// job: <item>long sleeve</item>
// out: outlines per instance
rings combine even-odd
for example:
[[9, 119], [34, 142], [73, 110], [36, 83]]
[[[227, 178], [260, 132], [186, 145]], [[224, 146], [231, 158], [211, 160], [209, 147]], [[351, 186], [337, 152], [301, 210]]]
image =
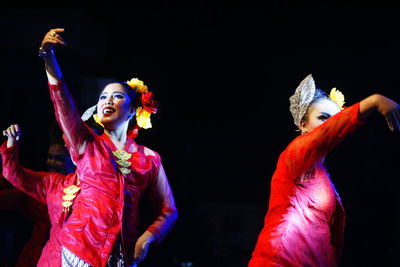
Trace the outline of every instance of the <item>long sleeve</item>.
[[360, 119], [359, 112], [359, 103], [356, 103], [333, 116], [309, 133], [301, 135], [291, 142], [283, 154], [286, 158], [286, 164], [290, 173], [296, 178], [304, 173], [307, 169], [337, 146], [345, 137], [357, 128], [363, 123]]
[[38, 172], [28, 169], [27, 169], [20, 165], [18, 152], [18, 148], [15, 146], [8, 148], [6, 146], [6, 141], [0, 148], [0, 152], [2, 156], [3, 166], [3, 174], [6, 179], [13, 185], [18, 189], [22, 191], [41, 202], [46, 203], [47, 190], [51, 174], [47, 172]]
[[67, 87], [64, 81], [60, 80], [57, 85], [49, 84], [50, 94], [52, 100], [54, 105], [56, 119], [60, 126], [62, 130], [64, 135], [64, 139], [73, 160], [76, 162], [85, 150], [88, 141], [92, 137], [89, 128], [85, 124], [80, 117], [76, 104], [71, 96]]
[[150, 232], [155, 236], [157, 243], [161, 242], [164, 237], [170, 230], [174, 224], [178, 216], [178, 212], [175, 203], [172, 191], [168, 182], [167, 177], [161, 164], [161, 162], [156, 176], [149, 188], [149, 198], [153, 207], [156, 211], [158, 216], [154, 221], [146, 230]]

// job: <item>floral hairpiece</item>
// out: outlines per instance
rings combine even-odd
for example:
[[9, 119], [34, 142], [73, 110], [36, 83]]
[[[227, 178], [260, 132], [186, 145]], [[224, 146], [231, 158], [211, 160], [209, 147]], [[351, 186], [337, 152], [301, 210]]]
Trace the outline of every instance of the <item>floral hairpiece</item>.
[[342, 109], [345, 102], [344, 100], [345, 100], [343, 93], [336, 89], [337, 88], [332, 88], [330, 92], [330, 93], [329, 97]]
[[155, 114], [157, 111], [157, 102], [154, 98], [153, 92], [148, 91], [148, 87], [140, 80], [136, 78], [132, 78], [131, 80], [126, 82], [135, 92], [142, 94], [140, 95], [141, 107], [136, 108], [136, 118], [137, 124], [140, 128], [147, 129], [152, 127], [150, 118], [151, 114]]
[[[311, 74], [302, 80], [296, 89], [294, 94], [289, 98], [290, 102], [290, 111], [293, 117], [295, 125], [300, 129], [300, 123], [307, 111], [314, 98], [316, 90], [316, 86], [313, 78]], [[340, 91], [333, 87], [330, 93], [329, 98], [333, 101], [342, 109], [345, 102], [344, 99], [344, 95]]]
[[144, 86], [144, 82], [136, 78], [133, 78], [129, 81], [127, 81], [127, 84], [138, 93], [146, 93], [148, 92], [148, 88], [145, 84]]
[[[157, 113], [157, 102], [154, 98], [153, 92], [149, 92], [148, 87], [140, 79], [134, 78], [129, 81], [125, 83], [132, 88], [135, 92], [140, 93], [140, 99], [141, 105], [136, 110], [136, 119], [137, 123], [130, 133], [129, 133], [132, 138], [136, 137], [138, 129], [141, 128], [147, 129], [152, 127], [150, 118], [151, 114]], [[104, 128], [104, 126], [100, 120], [96, 112], [97, 106], [98, 105], [94, 105], [86, 110], [81, 117], [83, 121], [86, 121], [93, 117], [94, 121], [98, 124]]]

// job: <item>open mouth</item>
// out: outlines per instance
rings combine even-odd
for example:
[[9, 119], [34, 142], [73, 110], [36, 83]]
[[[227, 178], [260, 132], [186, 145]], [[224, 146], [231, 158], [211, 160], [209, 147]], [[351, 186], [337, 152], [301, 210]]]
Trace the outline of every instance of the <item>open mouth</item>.
[[105, 107], [102, 109], [102, 113], [106, 115], [111, 114], [115, 112], [115, 109], [111, 107]]

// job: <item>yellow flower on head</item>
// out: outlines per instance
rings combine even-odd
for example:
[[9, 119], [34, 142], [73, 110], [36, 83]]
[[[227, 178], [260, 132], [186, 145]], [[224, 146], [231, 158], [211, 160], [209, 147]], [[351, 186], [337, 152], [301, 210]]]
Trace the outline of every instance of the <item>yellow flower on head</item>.
[[148, 129], [152, 127], [151, 121], [150, 118], [151, 114], [141, 107], [138, 107], [136, 111], [136, 117], [137, 125], [142, 128], [144, 129]]
[[127, 84], [133, 89], [137, 92], [140, 93], [147, 93], [148, 91], [148, 87], [140, 80], [136, 78], [133, 78], [129, 81], [127, 81]]
[[329, 97], [342, 109], [345, 102], [344, 99], [345, 99], [343, 93], [336, 89], [337, 88], [332, 88]]

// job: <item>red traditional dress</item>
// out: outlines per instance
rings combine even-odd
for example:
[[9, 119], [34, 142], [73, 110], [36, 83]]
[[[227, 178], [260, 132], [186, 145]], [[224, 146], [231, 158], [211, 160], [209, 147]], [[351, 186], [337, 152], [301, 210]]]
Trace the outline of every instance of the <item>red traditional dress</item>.
[[[9, 174], [5, 176], [17, 187], [34, 196], [38, 196], [43, 202], [47, 201], [52, 224], [51, 237], [44, 250], [38, 266], [61, 266], [61, 246], [63, 246], [80, 258], [94, 267], [104, 267], [107, 263], [115, 242], [120, 237], [125, 258], [132, 261], [136, 241], [139, 236], [139, 199], [145, 191], [154, 207], [158, 207], [158, 216], [147, 229], [155, 236], [156, 242], [160, 242], [172, 227], [177, 217], [177, 212], [172, 192], [162, 166], [160, 156], [146, 147], [136, 144], [132, 138], [128, 138], [124, 150], [132, 156], [128, 159], [130, 172], [124, 175], [120, 170], [113, 152], [117, 150], [106, 134], [98, 136], [82, 121], [74, 103], [64, 83], [60, 81], [59, 85], [50, 85], [50, 94], [53, 101], [57, 120], [63, 131], [65, 141], [71, 156], [77, 167], [76, 173], [65, 177], [59, 174], [54, 177], [37, 177], [37, 179], [24, 179], [6, 163], [11, 161], [12, 152], [3, 145], [3, 154], [7, 153], [3, 162], [4, 171], [8, 170]], [[80, 186], [80, 190], [75, 199], [70, 212], [63, 212], [62, 199], [64, 194], [63, 189], [75, 184]], [[83, 147], [85, 151], [78, 151]], [[19, 165], [15, 163], [14, 168]]]
[[309, 133], [301, 135], [294, 139], [280, 155], [275, 172], [272, 178], [269, 208], [264, 221], [264, 226], [259, 236], [248, 267], [291, 266], [305, 267], [320, 266], [326, 267], [337, 266], [341, 251], [344, 230], [345, 214], [341, 201], [331, 181], [323, 163], [325, 156], [333, 149], [350, 133], [362, 124], [359, 117], [359, 103], [345, 109], [333, 116]]
[[5, 141], [0, 148], [3, 161], [3, 176], [16, 187], [35, 199], [47, 205], [51, 222], [50, 237], [43, 249], [41, 256], [38, 263], [38, 266], [61, 266], [61, 245], [59, 241], [59, 237], [61, 233], [62, 226], [64, 222], [65, 214], [62, 210], [61, 201], [64, 194], [63, 189], [68, 186], [75, 183], [77, 179], [76, 174], [69, 174], [66, 176], [62, 174], [54, 172], [38, 172], [27, 169], [20, 165], [18, 154], [18, 148], [15, 146], [7, 148]]

